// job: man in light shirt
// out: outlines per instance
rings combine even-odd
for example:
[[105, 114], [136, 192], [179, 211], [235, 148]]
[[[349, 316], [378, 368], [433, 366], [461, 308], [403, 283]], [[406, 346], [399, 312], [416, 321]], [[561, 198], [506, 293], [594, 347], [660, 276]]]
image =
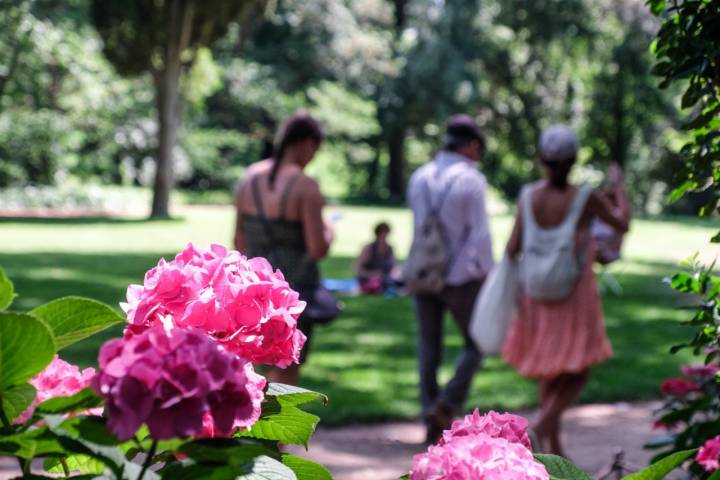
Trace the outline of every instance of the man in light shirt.
[[[415, 296], [416, 314], [418, 322], [418, 344], [420, 391], [423, 414], [427, 427], [427, 442], [435, 444], [444, 429], [449, 428], [454, 416], [461, 412], [475, 372], [480, 365], [482, 357], [469, 335], [469, 324], [475, 300], [483, 281], [493, 264], [491, 240], [485, 203], [486, 179], [476, 166], [485, 153], [485, 137], [473, 119], [466, 115], [455, 115], [449, 119], [443, 149], [427, 164], [417, 170], [410, 179], [408, 190], [408, 200], [414, 216], [414, 235], [418, 236], [425, 219], [432, 209], [437, 211], [449, 258], [443, 291], [437, 294], [419, 294]], [[455, 374], [443, 389], [438, 385], [437, 372], [442, 360], [443, 344], [443, 319], [446, 310], [449, 310], [463, 336], [464, 344], [457, 360]]]

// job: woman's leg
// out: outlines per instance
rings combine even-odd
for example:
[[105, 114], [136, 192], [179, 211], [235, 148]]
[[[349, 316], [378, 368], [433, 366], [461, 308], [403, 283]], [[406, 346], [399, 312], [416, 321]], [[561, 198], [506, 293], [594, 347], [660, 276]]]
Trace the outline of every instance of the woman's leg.
[[550, 380], [541, 382], [540, 390], [541, 398], [541, 415], [535, 429], [541, 441], [542, 447], [551, 453], [564, 456], [560, 438], [560, 423], [563, 413], [577, 400], [589, 377], [589, 369], [579, 374], [564, 374]]
[[266, 375], [268, 382], [279, 383], [296, 386], [299, 382], [300, 370], [300, 364], [293, 364], [284, 369], [276, 367], [270, 367], [268, 370]]

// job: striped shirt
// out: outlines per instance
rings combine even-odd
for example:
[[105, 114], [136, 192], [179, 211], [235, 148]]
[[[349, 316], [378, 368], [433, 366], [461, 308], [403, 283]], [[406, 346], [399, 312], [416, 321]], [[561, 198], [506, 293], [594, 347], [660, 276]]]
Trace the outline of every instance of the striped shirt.
[[[420, 229], [432, 206], [437, 208], [437, 203], [446, 195], [439, 211], [439, 215], [448, 244], [448, 250], [451, 260], [446, 285], [455, 286], [483, 278], [493, 266], [492, 244], [485, 202], [485, 195], [487, 184], [485, 177], [476, 167], [475, 163], [463, 156], [452, 152], [440, 151], [432, 161], [415, 171], [409, 182], [407, 197], [414, 216], [414, 234], [418, 235]], [[449, 188], [447, 194], [442, 193]]]

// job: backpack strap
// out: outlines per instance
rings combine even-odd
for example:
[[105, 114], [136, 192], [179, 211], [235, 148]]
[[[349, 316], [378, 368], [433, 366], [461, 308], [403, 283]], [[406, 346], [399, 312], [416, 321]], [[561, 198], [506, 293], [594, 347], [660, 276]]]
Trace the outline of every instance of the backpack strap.
[[428, 201], [428, 209], [430, 214], [438, 215], [444, 204], [450, 192], [455, 181], [461, 177], [463, 173], [461, 171], [460, 173], [453, 175], [448, 182], [441, 194], [435, 206], [433, 206], [432, 198], [431, 193], [429, 189], [429, 183], [425, 182], [426, 197]]

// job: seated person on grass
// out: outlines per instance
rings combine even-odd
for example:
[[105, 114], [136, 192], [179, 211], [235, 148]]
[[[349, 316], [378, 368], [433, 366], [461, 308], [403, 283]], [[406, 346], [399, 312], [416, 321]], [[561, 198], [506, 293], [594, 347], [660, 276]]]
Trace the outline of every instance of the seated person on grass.
[[390, 228], [387, 223], [383, 222], [377, 225], [374, 230], [375, 240], [363, 248], [356, 262], [356, 273], [361, 290], [364, 294], [383, 294], [397, 286], [397, 272], [396, 263], [392, 246], [388, 245], [387, 238], [390, 232]]

